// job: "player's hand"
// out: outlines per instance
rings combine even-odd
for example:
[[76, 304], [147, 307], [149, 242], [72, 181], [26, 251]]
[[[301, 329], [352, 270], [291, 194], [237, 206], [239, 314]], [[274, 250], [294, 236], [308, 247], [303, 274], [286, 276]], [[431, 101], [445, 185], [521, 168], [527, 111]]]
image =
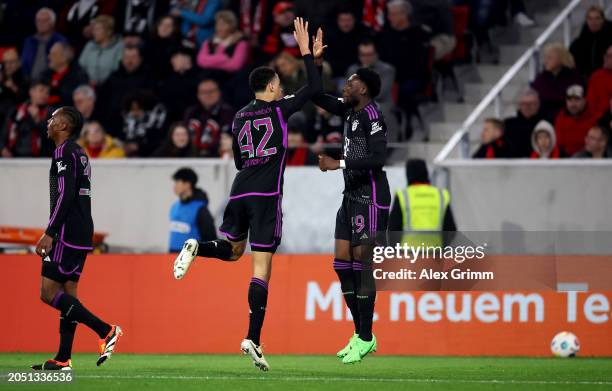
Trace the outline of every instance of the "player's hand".
[[36, 252], [39, 256], [44, 257], [48, 256], [50, 254], [53, 242], [53, 241], [52, 237], [48, 236], [47, 234], [43, 234], [43, 235], [39, 240], [36, 247]]
[[310, 53], [309, 44], [308, 21], [304, 22], [303, 18], [297, 17], [294, 21], [294, 26], [295, 30], [294, 33], [294, 37], [300, 49], [301, 55], [304, 56]]
[[321, 154], [318, 156], [319, 160], [319, 164], [320, 170], [324, 172], [328, 170], [335, 170], [340, 168], [340, 161], [332, 158], [324, 154]]
[[313, 57], [316, 59], [322, 57], [324, 50], [328, 46], [323, 44], [323, 29], [319, 28], [316, 35], [312, 37], [313, 41]]

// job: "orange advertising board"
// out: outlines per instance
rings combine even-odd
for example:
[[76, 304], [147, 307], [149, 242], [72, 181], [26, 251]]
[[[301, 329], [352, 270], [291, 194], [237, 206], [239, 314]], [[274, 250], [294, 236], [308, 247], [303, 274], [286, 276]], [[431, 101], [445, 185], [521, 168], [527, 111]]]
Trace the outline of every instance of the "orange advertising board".
[[[549, 343], [557, 332], [567, 330], [576, 334], [581, 342], [581, 356], [612, 356], [612, 323], [610, 312], [612, 291], [570, 292], [535, 291], [511, 292], [468, 291], [460, 292], [384, 292], [378, 293], [374, 327], [379, 343], [379, 354], [436, 355], [513, 355], [544, 356], [550, 354]], [[126, 333], [119, 347], [122, 352], [147, 353], [236, 353], [248, 326], [247, 292], [251, 271], [249, 256], [232, 263], [206, 259], [195, 261], [185, 279], [178, 281], [172, 277], [173, 256], [168, 255], [90, 255], [79, 285], [79, 298], [91, 310], [105, 320], [121, 325]], [[268, 353], [327, 354], [336, 352], [352, 333], [352, 327], [332, 265], [332, 257], [327, 255], [277, 255], [274, 260], [268, 307], [262, 338]], [[0, 280], [4, 292], [0, 299], [3, 318], [0, 324], [0, 351], [9, 352], [55, 351], [58, 338], [58, 312], [39, 301], [40, 259], [36, 256], [0, 255], [3, 271]], [[79, 325], [74, 351], [95, 352], [97, 336], [83, 325]]]

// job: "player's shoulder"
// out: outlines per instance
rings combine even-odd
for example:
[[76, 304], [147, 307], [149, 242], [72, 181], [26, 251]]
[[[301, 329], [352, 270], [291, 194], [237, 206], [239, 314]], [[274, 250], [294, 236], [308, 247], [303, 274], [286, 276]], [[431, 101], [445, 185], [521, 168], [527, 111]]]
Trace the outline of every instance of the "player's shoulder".
[[382, 114], [381, 112], [376, 105], [372, 102], [367, 105], [364, 108], [362, 112], [362, 118], [366, 119], [370, 122], [381, 121], [382, 119]]

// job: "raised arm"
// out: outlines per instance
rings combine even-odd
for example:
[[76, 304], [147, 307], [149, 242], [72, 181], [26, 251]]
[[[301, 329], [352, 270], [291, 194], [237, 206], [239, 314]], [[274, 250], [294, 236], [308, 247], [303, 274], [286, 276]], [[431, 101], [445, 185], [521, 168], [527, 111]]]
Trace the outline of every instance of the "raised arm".
[[308, 22], [304, 22], [302, 18], [298, 17], [294, 22], [295, 30], [294, 35], [305, 63], [307, 78], [307, 85], [299, 89], [295, 94], [287, 96], [279, 102], [279, 106], [283, 112], [283, 115], [287, 118], [296, 111], [300, 110], [307, 101], [317, 94], [321, 93], [322, 89], [322, 82], [321, 77], [315, 66], [314, 60], [309, 47]]
[[[322, 92], [312, 97], [312, 101], [318, 106], [333, 114], [343, 116], [345, 109], [342, 99]], [[323, 41], [323, 32], [321, 28], [318, 28], [316, 37], [313, 37], [313, 55], [318, 74], [322, 75], [322, 56], [324, 51], [327, 47]]]

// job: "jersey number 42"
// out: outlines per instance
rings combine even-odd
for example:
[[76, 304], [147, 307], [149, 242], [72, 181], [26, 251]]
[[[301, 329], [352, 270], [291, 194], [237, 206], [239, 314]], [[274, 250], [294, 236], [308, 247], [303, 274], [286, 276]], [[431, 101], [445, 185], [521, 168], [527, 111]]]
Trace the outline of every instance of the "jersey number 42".
[[[239, 133], [238, 138], [241, 153], [248, 153], [248, 158], [259, 157], [264, 157], [273, 155], [277, 153], [277, 147], [267, 148], [266, 150], [266, 146], [270, 139], [274, 130], [270, 116], [265, 118], [256, 119], [252, 121], [250, 120], [245, 122]], [[259, 142], [256, 148], [254, 146], [252, 129], [261, 131], [263, 129], [264, 133]]]

